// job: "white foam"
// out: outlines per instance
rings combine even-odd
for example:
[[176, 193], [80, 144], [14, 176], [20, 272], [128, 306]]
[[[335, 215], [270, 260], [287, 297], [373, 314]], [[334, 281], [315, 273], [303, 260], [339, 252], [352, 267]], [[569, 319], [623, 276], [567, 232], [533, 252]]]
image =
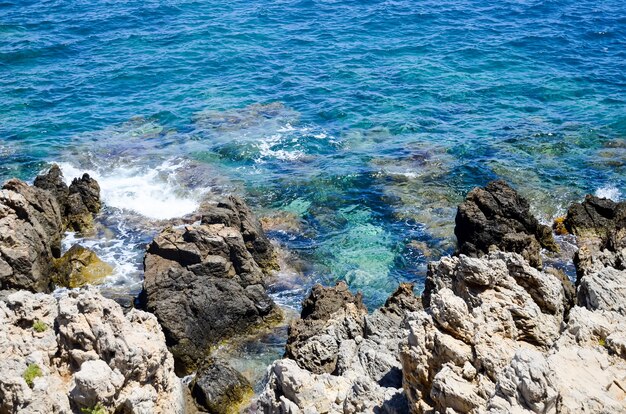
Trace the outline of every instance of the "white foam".
[[613, 186], [606, 186], [596, 190], [595, 194], [597, 197], [610, 199], [614, 201], [619, 201], [620, 197], [621, 197], [621, 193], [619, 189]]
[[183, 163], [169, 160], [154, 168], [144, 168], [127, 166], [115, 167], [109, 170], [102, 169], [98, 171], [79, 169], [68, 163], [59, 163], [66, 182], [86, 172], [98, 181], [101, 189], [101, 198], [107, 206], [125, 210], [130, 210], [149, 218], [156, 219], [167, 219], [184, 216], [195, 211], [199, 204], [198, 197], [185, 192], [175, 181], [173, 174], [177, 169], [184, 168]]

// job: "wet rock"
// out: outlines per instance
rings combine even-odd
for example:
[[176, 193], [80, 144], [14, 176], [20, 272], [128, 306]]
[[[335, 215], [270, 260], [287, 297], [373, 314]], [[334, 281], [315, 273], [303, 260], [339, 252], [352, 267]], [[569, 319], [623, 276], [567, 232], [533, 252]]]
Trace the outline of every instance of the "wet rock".
[[100, 284], [106, 276], [112, 274], [113, 270], [111, 266], [99, 259], [97, 255], [91, 250], [76, 244], [69, 249], [62, 257], [54, 261], [53, 280], [57, 285], [72, 288], [81, 287], [88, 284], [93, 285]]
[[503, 181], [492, 181], [483, 188], [476, 188], [469, 193], [457, 210], [455, 232], [458, 242], [458, 249], [459, 253], [474, 257], [487, 253], [494, 246], [501, 250], [519, 253], [534, 266], [539, 268], [542, 264], [540, 253], [541, 247], [554, 251], [558, 250], [549, 227], [538, 223], [537, 219], [530, 213], [528, 202]]
[[291, 325], [289, 335], [286, 357], [274, 363], [268, 370], [268, 383], [256, 402], [266, 413], [335, 412], [353, 413], [366, 412], [405, 413], [407, 409], [407, 403], [402, 391], [402, 374], [397, 348], [406, 340], [408, 333], [402, 326], [402, 322], [407, 313], [421, 308], [419, 301], [414, 295], [410, 284], [401, 285], [384, 307], [368, 315], [362, 304], [360, 295], [351, 295], [345, 283], [341, 282], [332, 288], [315, 286], [303, 305], [302, 318]]
[[[51, 295], [22, 291], [2, 295], [0, 302], [0, 412], [22, 413], [79, 412], [82, 408], [91, 409], [99, 404], [109, 412], [136, 413], [184, 413], [182, 385], [174, 373], [173, 359], [166, 346], [164, 336], [154, 316], [134, 309], [125, 315], [117, 304], [92, 290], [66, 292], [57, 299]], [[27, 384], [23, 376], [25, 368], [34, 364], [39, 368], [41, 375], [32, 380], [32, 387]]]
[[192, 394], [198, 404], [213, 414], [225, 414], [237, 412], [237, 407], [250, 398], [253, 392], [251, 385], [241, 374], [223, 361], [209, 360], [199, 369], [191, 386]]
[[144, 292], [147, 309], [156, 315], [163, 327], [176, 360], [178, 371], [182, 373], [193, 370], [211, 346], [261, 325], [280, 319], [280, 310], [266, 293], [266, 276], [254, 257], [268, 258], [270, 245], [253, 218], [248, 216], [249, 210], [239, 205], [240, 200], [231, 197], [227, 202], [217, 204], [213, 210], [204, 214], [203, 224], [165, 228], [148, 247], [144, 262], [145, 270]]

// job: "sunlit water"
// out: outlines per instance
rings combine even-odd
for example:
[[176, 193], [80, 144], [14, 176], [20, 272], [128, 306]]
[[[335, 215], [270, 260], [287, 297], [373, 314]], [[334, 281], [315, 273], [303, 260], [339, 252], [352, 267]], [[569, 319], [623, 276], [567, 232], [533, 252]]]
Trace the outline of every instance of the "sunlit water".
[[65, 246], [79, 240], [117, 268], [107, 285], [134, 294], [141, 289], [143, 248], [167, 219], [191, 213], [205, 197], [225, 193], [241, 193], [272, 230], [268, 233], [283, 249], [284, 271], [271, 288], [276, 300], [295, 309], [313, 281], [329, 284], [341, 278], [364, 293], [369, 306], [379, 306], [400, 280], [422, 283], [428, 261], [454, 249], [453, 224], [456, 206], [468, 190], [495, 178], [505, 178], [531, 200], [533, 211], [545, 222], [562, 213], [568, 204], [589, 192], [618, 199], [626, 195], [626, 4], [622, 1], [313, 1], [54, 1], [0, 0], [0, 178], [32, 179], [52, 162], [60, 163], [68, 180], [86, 170], [99, 180], [105, 205], [99, 234], [86, 240], [69, 234]]

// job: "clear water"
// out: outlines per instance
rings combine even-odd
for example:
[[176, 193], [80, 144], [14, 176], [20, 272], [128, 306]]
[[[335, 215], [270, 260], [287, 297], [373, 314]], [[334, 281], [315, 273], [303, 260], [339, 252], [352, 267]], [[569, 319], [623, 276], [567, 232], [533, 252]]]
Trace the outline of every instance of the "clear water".
[[278, 300], [296, 306], [310, 282], [346, 279], [354, 289], [363, 290], [370, 306], [379, 305], [400, 280], [422, 282], [427, 262], [454, 248], [453, 220], [457, 204], [468, 190], [497, 177], [508, 180], [530, 199], [535, 212], [546, 221], [564, 212], [565, 205], [591, 191], [617, 198], [626, 195], [626, 3], [618, 0], [492, 1], [230, 1], [0, 0], [0, 179], [16, 176], [29, 181], [50, 162], [60, 162], [68, 178], [87, 169], [100, 180], [107, 208], [100, 219], [105, 228], [97, 238], [83, 240], [118, 268], [109, 284], [135, 292], [141, 285], [141, 250], [165, 219], [190, 213], [206, 195], [233, 192], [243, 194], [258, 213], [274, 223], [271, 236], [292, 253], [284, 261], [290, 265], [272, 288]]

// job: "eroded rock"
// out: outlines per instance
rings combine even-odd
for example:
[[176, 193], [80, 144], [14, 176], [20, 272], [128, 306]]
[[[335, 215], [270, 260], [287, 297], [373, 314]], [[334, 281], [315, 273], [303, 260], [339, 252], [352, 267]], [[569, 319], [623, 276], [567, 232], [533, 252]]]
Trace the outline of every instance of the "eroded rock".
[[[92, 290], [81, 290], [62, 294], [59, 299], [43, 293], [35, 294], [23, 291], [3, 295], [0, 301], [0, 412], [21, 413], [67, 413], [93, 408], [99, 404], [110, 412], [135, 413], [184, 413], [182, 384], [175, 375], [173, 359], [166, 346], [164, 336], [154, 316], [142, 311], [132, 310], [125, 315], [117, 304]], [[29, 386], [24, 377], [25, 369], [34, 363], [40, 371]]]

